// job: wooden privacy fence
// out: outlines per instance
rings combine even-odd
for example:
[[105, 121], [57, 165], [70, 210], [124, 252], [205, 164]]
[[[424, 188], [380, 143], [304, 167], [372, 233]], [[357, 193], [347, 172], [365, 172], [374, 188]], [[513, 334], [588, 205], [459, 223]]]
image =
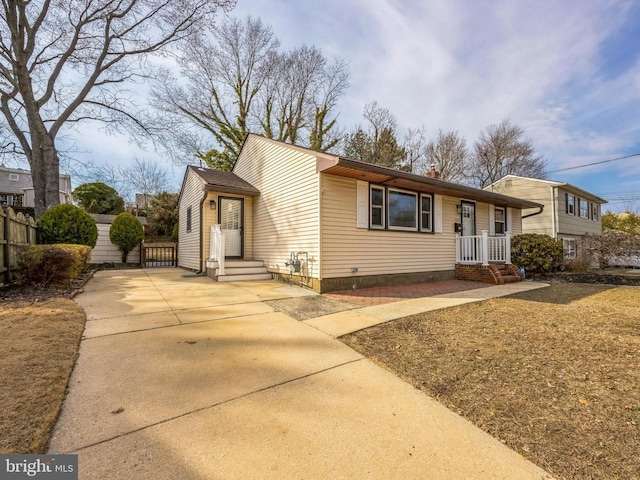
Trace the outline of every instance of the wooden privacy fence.
[[17, 213], [10, 207], [0, 209], [0, 284], [12, 282], [12, 271], [17, 268], [17, 257], [21, 247], [36, 244], [37, 229], [35, 220], [31, 217], [22, 213]]

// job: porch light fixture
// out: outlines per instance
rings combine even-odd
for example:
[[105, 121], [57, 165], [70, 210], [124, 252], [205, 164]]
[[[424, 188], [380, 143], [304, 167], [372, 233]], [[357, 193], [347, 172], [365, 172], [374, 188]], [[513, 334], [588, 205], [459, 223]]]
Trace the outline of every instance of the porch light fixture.
[[457, 214], [461, 214], [462, 210], [462, 206], [461, 204], [457, 204], [456, 206], [456, 210]]
[[216, 201], [212, 199], [212, 200], [209, 201], [210, 208], [211, 210], [215, 210], [216, 208]]

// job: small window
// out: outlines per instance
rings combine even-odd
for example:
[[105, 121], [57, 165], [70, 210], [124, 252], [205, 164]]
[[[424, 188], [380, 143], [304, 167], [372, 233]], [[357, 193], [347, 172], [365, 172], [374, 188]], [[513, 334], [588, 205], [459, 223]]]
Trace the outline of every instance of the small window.
[[192, 228], [192, 207], [188, 207], [187, 211], [186, 226], [186, 230], [187, 232], [191, 232]]
[[566, 213], [569, 215], [575, 215], [575, 199], [574, 195], [566, 194]]
[[591, 219], [594, 221], [598, 221], [598, 204], [594, 203], [592, 203], [591, 206]]
[[421, 223], [420, 225], [421, 231], [430, 232], [432, 231], [432, 197], [428, 195], [420, 195], [420, 219]]
[[576, 238], [562, 238], [564, 254], [565, 259], [571, 259], [576, 257]]
[[9, 176], [9, 180], [12, 181], [19, 181], [19, 175], [15, 173], [10, 173]]
[[371, 198], [371, 217], [370, 224], [371, 228], [384, 228], [385, 225], [384, 220], [385, 215], [384, 212], [384, 189], [380, 187], [371, 186], [370, 192]]
[[506, 215], [505, 208], [501, 207], [495, 207], [495, 235], [501, 235], [505, 234]]
[[417, 230], [417, 199], [418, 195], [414, 193], [390, 189], [388, 191], [388, 221], [389, 229], [412, 230]]
[[588, 203], [587, 201], [583, 199], [579, 199], [578, 201], [579, 205], [579, 216], [582, 218], [588, 219], [589, 218], [589, 214]]

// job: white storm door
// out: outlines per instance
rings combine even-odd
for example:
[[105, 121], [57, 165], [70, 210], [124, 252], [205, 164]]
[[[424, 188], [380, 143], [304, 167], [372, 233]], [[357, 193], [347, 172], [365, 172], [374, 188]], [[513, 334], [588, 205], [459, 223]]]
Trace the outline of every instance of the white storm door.
[[462, 236], [473, 236], [476, 234], [475, 225], [475, 203], [467, 202], [461, 202], [462, 206]]
[[219, 198], [219, 217], [222, 232], [225, 237], [225, 257], [232, 257], [241, 258], [243, 254], [243, 242], [242, 240], [243, 224], [242, 214], [243, 210], [243, 199]]

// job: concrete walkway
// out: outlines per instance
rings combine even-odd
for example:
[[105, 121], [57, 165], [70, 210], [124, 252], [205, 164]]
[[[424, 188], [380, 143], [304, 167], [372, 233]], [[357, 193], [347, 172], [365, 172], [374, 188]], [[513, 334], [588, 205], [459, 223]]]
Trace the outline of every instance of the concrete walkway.
[[264, 301], [316, 294], [275, 282], [220, 283], [176, 269], [98, 272], [76, 300], [86, 310], [87, 320], [79, 358], [70, 381], [70, 389], [50, 445], [50, 453], [79, 453], [80, 479], [549, 479], [549, 475], [451, 411], [333, 338], [339, 334], [410, 313], [509, 293], [513, 287], [498, 289], [493, 287], [350, 310], [301, 322], [273, 309]]

